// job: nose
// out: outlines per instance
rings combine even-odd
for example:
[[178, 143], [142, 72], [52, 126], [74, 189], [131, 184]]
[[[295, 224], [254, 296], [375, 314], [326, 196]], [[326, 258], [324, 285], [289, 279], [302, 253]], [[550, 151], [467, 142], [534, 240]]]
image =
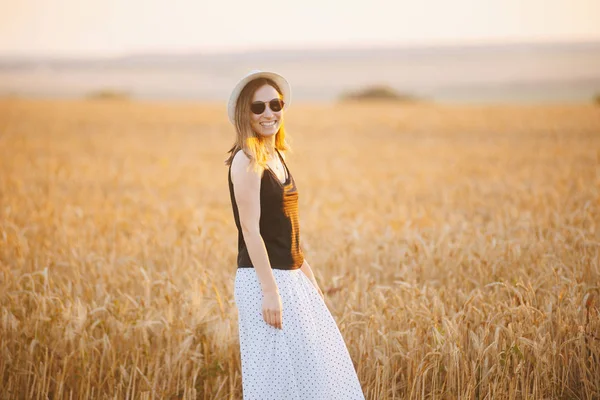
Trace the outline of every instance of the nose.
[[273, 115], [273, 113], [269, 106], [266, 106], [265, 110], [263, 114], [265, 117], [270, 119]]

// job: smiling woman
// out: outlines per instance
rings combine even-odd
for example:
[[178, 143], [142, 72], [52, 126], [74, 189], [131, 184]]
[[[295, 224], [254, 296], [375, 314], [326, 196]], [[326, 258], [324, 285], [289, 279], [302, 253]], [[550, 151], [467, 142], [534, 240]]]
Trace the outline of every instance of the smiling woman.
[[231, 94], [228, 105], [228, 117], [231, 123], [235, 125], [237, 133], [235, 143], [229, 151], [231, 155], [225, 164], [231, 165], [236, 151], [242, 149], [253, 161], [252, 165], [256, 168], [265, 167], [269, 159], [273, 159], [273, 149], [284, 151], [290, 148], [285, 140], [286, 134], [283, 124], [282, 111], [290, 104], [291, 96], [289, 85], [284, 79], [274, 75], [257, 71], [253, 71], [240, 81]]
[[[266, 83], [256, 91], [253, 96], [254, 100], [251, 104], [250, 108], [252, 112], [251, 125], [253, 131], [264, 137], [274, 136], [278, 131], [281, 123], [281, 112], [285, 104], [277, 91], [272, 85]], [[260, 100], [265, 98], [273, 98], [268, 101]]]
[[230, 150], [228, 183], [234, 218], [238, 232], [238, 247], [237, 268], [234, 283], [234, 295], [238, 313], [240, 350], [241, 355], [243, 398], [261, 400], [275, 399], [352, 400], [365, 400], [352, 360], [339, 329], [324, 301], [323, 294], [301, 249], [298, 212], [298, 189], [281, 152], [288, 148], [283, 127], [283, 110], [290, 104], [291, 94], [289, 84], [282, 76], [271, 72], [252, 71], [234, 87], [228, 106], [229, 119], [236, 126], [236, 142]]

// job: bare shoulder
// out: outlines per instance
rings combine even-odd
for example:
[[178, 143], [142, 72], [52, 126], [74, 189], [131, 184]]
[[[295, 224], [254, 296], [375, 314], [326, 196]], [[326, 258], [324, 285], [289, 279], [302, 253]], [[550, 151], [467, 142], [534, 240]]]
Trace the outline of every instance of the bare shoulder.
[[235, 171], [236, 174], [242, 170], [243, 171], [247, 170], [249, 166], [251, 161], [247, 155], [242, 150], [238, 150], [234, 157], [231, 164], [232, 176]]
[[231, 164], [231, 178], [235, 186], [245, 186], [254, 183], [259, 182], [262, 174], [260, 169], [252, 168], [250, 158], [241, 150], [236, 153]]

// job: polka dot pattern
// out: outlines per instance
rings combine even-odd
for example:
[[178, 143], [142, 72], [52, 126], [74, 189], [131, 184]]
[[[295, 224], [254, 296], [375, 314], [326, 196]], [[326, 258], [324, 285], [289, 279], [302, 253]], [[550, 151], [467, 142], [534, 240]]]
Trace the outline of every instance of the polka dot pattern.
[[267, 324], [262, 318], [262, 291], [254, 268], [238, 268], [235, 276], [234, 296], [238, 312], [240, 348], [242, 365], [243, 400], [365, 400], [354, 366], [343, 338], [331, 313], [313, 285], [301, 270], [272, 270], [279, 290], [283, 308], [283, 329], [277, 329]]

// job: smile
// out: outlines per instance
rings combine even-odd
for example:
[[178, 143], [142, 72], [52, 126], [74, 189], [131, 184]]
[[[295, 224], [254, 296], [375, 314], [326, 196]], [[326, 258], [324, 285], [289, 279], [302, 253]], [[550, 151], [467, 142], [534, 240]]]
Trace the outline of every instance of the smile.
[[271, 127], [275, 125], [277, 121], [273, 120], [275, 121], [261, 122], [260, 124], [261, 126], [266, 127]]

